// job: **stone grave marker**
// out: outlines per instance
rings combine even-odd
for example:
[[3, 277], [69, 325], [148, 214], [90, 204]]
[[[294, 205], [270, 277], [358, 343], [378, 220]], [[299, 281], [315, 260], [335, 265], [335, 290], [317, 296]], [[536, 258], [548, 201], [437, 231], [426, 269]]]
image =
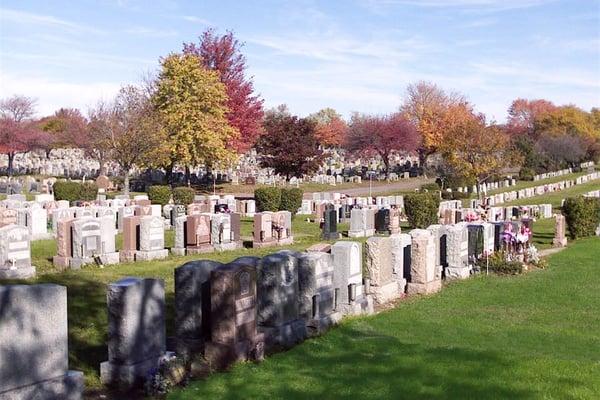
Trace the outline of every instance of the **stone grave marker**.
[[436, 265], [435, 254], [435, 245], [433, 236], [430, 231], [421, 229], [416, 229], [410, 232], [412, 237], [411, 254], [411, 270], [410, 281], [407, 286], [407, 294], [427, 294], [434, 293], [441, 290], [441, 269]]
[[31, 264], [30, 236], [27, 229], [21, 226], [13, 225], [8, 225], [0, 228], [0, 279], [27, 279], [35, 276], [36, 272], [36, 268]]
[[366, 265], [369, 281], [369, 292], [377, 304], [384, 304], [400, 297], [401, 292], [398, 283], [394, 274], [393, 252], [392, 241], [389, 237], [369, 237], [366, 243]]
[[331, 246], [331, 252], [334, 268], [334, 287], [339, 289], [339, 296], [337, 302], [343, 315], [355, 315], [363, 313], [369, 314], [373, 313], [373, 298], [365, 292], [363, 284], [362, 265], [362, 255], [360, 242], [340, 241]]

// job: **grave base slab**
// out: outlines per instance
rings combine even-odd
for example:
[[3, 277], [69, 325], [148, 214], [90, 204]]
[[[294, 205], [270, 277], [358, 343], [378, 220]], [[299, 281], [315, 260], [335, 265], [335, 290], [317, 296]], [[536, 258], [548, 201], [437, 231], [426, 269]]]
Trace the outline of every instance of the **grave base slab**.
[[253, 241], [252, 246], [254, 248], [262, 248], [275, 246], [279, 245], [277, 241], [273, 239], [268, 241], [260, 242]]
[[305, 322], [301, 319], [296, 319], [280, 326], [272, 327], [260, 326], [259, 328], [264, 335], [265, 340], [265, 344], [267, 351], [277, 347], [289, 348], [303, 341], [307, 335]]
[[225, 251], [229, 251], [234, 250], [238, 248], [237, 243], [238, 242], [230, 242], [228, 243], [215, 244], [214, 246], [215, 250], [220, 252]]
[[317, 335], [323, 333], [328, 330], [332, 326], [337, 324], [342, 320], [342, 315], [341, 311], [337, 311], [330, 314], [321, 317], [316, 319], [311, 319], [306, 323], [307, 331], [308, 335]]
[[111, 265], [118, 264], [120, 261], [119, 252], [114, 252], [112, 253], [107, 253], [100, 255], [100, 261], [102, 265]]
[[186, 248], [178, 248], [174, 247], [170, 249], [170, 250], [173, 255], [180, 256], [185, 256], [186, 254]]
[[36, 267], [31, 266], [29, 267], [22, 267], [14, 269], [0, 269], [0, 279], [26, 279], [31, 278], [36, 276]]
[[348, 231], [348, 237], [353, 238], [365, 237], [365, 231], [361, 230], [359, 231]]
[[279, 246], [292, 245], [294, 242], [293, 236], [291, 236], [286, 238], [277, 240], [277, 243]]
[[226, 344], [215, 342], [207, 342], [205, 346], [205, 357], [211, 367], [217, 369], [222, 369], [235, 362], [248, 360], [257, 361], [262, 361], [264, 358], [264, 348], [265, 346], [263, 334], [258, 334], [254, 341], [246, 340], [230, 344]]
[[467, 266], [468, 267], [447, 267], [445, 270], [445, 274], [446, 280], [460, 280], [469, 278], [471, 270], [471, 268]]
[[0, 400], [17, 400], [44, 399], [79, 400], [83, 398], [82, 396], [84, 388], [84, 380], [83, 373], [78, 371], [68, 371], [65, 375], [15, 389], [0, 393]]
[[348, 304], [342, 304], [338, 306], [343, 316], [344, 315], [358, 315], [365, 314], [369, 315], [374, 313], [374, 304], [373, 299], [371, 295], [362, 295], [354, 301]]
[[424, 283], [408, 283], [407, 288], [407, 294], [411, 295], [418, 294], [430, 294], [435, 293], [441, 290], [442, 285], [440, 280], [435, 280], [430, 282]]
[[396, 299], [400, 297], [401, 293], [399, 290], [398, 282], [395, 280], [381, 286], [370, 286], [370, 294], [372, 295], [373, 299], [376, 304], [384, 304]]
[[70, 257], [54, 256], [53, 259], [53, 265], [61, 272], [69, 268], [70, 261]]
[[133, 388], [142, 384], [149, 371], [159, 365], [160, 361], [164, 356], [157, 356], [135, 364], [118, 364], [108, 361], [100, 363], [100, 374], [102, 383], [107, 386], [117, 388], [121, 390], [127, 390]]
[[145, 251], [136, 251], [136, 257], [135, 255], [136, 261], [144, 261], [157, 260], [167, 258], [169, 253], [167, 249], [159, 249], [161, 250]]
[[187, 255], [196, 254], [200, 254], [211, 253], [215, 250], [213, 246], [211, 245], [204, 245], [200, 246], [188, 246], [186, 250]]

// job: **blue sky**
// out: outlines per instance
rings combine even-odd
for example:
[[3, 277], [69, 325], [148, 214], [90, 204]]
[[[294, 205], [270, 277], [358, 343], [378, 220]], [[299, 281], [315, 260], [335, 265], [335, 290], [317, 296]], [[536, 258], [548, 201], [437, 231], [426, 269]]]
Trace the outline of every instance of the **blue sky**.
[[99, 99], [111, 97], [121, 85], [140, 82], [144, 74], [156, 72], [159, 57], [181, 50], [183, 42], [195, 41], [206, 27], [232, 30], [245, 45], [249, 73], [254, 76], [255, 86], [269, 107], [285, 102], [295, 114], [305, 115], [325, 107], [333, 107], [347, 117], [352, 111], [383, 113], [396, 110], [401, 103], [406, 84], [420, 80], [432, 81], [446, 89], [463, 92], [478, 110], [499, 121], [504, 121], [509, 103], [516, 97], [548, 99], [558, 104], [573, 103], [587, 109], [600, 105], [600, 0], [424, 0], [234, 1], [143, 1], [139, 0], [19, 1], [1, 0], [0, 5], [0, 98], [17, 93], [37, 97], [39, 114], [49, 114], [61, 106], [78, 107], [85, 111]]

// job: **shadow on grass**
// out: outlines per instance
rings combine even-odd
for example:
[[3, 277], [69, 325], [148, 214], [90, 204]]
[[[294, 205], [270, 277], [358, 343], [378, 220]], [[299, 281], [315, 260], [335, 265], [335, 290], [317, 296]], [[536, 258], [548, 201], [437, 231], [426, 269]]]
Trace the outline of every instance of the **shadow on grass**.
[[[541, 394], [528, 387], [527, 382], [506, 378], [517, 376], [515, 362], [498, 351], [481, 351], [462, 348], [431, 347], [404, 342], [395, 337], [351, 325], [332, 330], [328, 337], [312, 340], [285, 353], [273, 355], [262, 366], [246, 365], [236, 366], [231, 372], [214, 375], [204, 381], [194, 382], [190, 386], [171, 395], [170, 399], [179, 400], [201, 398], [236, 399], [243, 398], [270, 398], [293, 399], [322, 398], [351, 399], [433, 399], [495, 399], [499, 398], [522, 399], [538, 398]], [[564, 378], [562, 398], [571, 398], [569, 390], [575, 385], [584, 383], [571, 378]]]

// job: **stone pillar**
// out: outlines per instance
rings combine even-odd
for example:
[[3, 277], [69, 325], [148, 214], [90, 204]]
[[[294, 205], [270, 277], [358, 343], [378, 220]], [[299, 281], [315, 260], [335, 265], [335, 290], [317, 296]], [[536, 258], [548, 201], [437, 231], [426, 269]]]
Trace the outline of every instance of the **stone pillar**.
[[407, 294], [425, 294], [434, 293], [441, 290], [441, 273], [436, 265], [435, 258], [435, 246], [433, 237], [430, 231], [420, 229], [416, 229], [411, 232], [412, 239], [411, 252], [411, 280], [407, 287]]
[[40, 284], [38, 285], [14, 285], [0, 286], [0, 400], [55, 399], [77, 400], [82, 398], [84, 386], [83, 373], [68, 369], [67, 287], [51, 284]]
[[462, 279], [468, 278], [470, 276], [471, 268], [468, 261], [468, 232], [465, 224], [457, 224], [446, 226], [446, 240], [447, 264], [445, 267], [445, 276], [447, 280]]
[[108, 285], [107, 295], [108, 317], [108, 361], [101, 363], [100, 367], [101, 379], [104, 384], [122, 389], [128, 389], [141, 384], [151, 369], [157, 367], [161, 358], [165, 353], [165, 304], [164, 281], [156, 279], [145, 279], [129, 277]]
[[186, 229], [187, 221], [186, 215], [175, 218], [174, 220], [175, 240], [174, 247], [171, 248], [171, 253], [175, 255], [182, 256], [186, 255], [186, 237], [187, 227]]
[[555, 218], [555, 232], [553, 242], [553, 247], [564, 247], [567, 245], [566, 228], [566, 220], [563, 214], [557, 214]]

